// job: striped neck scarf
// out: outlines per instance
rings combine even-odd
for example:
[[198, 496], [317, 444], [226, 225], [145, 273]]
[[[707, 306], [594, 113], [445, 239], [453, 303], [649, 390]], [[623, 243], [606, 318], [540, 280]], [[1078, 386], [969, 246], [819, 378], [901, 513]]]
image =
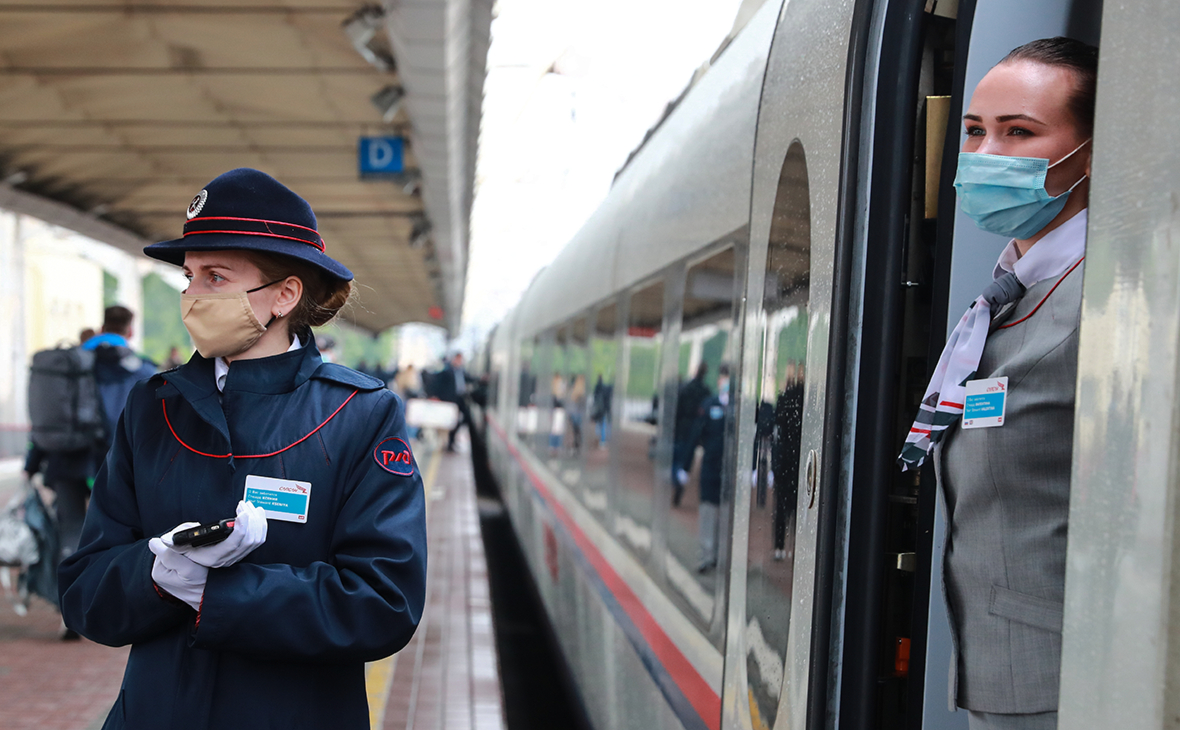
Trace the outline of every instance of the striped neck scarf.
[[947, 428], [960, 418], [964, 410], [965, 384], [976, 376], [993, 316], [1005, 304], [1018, 300], [1027, 288], [1043, 280], [1061, 276], [1081, 260], [1085, 252], [1087, 210], [1083, 210], [1033, 245], [1025, 256], [1020, 257], [1013, 240], [1005, 248], [993, 272], [993, 281], [969, 307], [952, 332], [939, 359], [897, 463], [903, 471], [920, 466], [934, 447], [942, 440]]

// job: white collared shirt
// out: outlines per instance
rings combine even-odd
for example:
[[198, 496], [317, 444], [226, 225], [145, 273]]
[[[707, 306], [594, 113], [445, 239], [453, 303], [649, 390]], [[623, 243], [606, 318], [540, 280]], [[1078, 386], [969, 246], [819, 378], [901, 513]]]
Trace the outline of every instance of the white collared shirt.
[[[230, 365], [221, 357], [214, 359], [215, 382], [219, 392], [223, 392]], [[302, 348], [303, 344], [297, 335], [286, 352], [290, 352]]]
[[1030, 271], [1063, 271], [1085, 255], [1088, 215], [1088, 208], [1081, 211], [1045, 236], [1032, 246], [1024, 256], [1020, 256], [1015, 240], [1011, 240], [1003, 250], [993, 271], [993, 278], [998, 279], [1007, 272], [1014, 272], [1019, 280], [1026, 288], [1030, 288], [1040, 280]]

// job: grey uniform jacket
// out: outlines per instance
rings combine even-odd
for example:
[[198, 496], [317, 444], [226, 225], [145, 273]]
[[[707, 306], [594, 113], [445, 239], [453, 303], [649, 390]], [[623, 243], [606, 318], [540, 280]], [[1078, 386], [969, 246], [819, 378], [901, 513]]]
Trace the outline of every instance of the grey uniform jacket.
[[1070, 273], [1034, 284], [1019, 301], [996, 314], [978, 370], [977, 378], [1009, 377], [1004, 426], [965, 430], [951, 426], [935, 454], [936, 474], [945, 499], [948, 527], [943, 566], [946, 597], [957, 649], [951, 688], [956, 705], [979, 712], [1018, 714], [1057, 711], [1078, 344], [1083, 266], [1078, 266]]

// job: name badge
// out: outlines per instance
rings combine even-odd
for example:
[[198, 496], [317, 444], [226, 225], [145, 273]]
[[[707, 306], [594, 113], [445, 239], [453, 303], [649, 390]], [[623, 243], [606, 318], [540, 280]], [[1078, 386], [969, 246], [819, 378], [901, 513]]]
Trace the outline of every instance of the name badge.
[[962, 429], [999, 427], [1004, 424], [1006, 401], [1008, 393], [1008, 377], [1004, 377], [969, 381], [965, 385], [965, 397]]
[[311, 484], [307, 482], [296, 481], [251, 475], [247, 475], [245, 486], [244, 499], [263, 509], [268, 519], [300, 523], [306, 523], [310, 496]]

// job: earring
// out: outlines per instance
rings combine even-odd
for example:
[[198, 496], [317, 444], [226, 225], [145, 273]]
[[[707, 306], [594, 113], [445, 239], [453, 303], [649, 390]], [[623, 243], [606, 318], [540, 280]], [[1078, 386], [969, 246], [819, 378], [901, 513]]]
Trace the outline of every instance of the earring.
[[280, 318], [282, 318], [284, 316], [282, 312], [280, 311], [277, 316]]

